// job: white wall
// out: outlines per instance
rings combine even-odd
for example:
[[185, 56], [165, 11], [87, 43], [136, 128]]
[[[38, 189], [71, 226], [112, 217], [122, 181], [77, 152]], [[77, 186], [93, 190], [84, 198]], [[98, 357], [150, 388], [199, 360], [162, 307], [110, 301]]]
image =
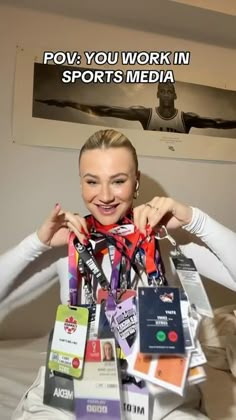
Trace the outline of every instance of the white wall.
[[[236, 71], [235, 51], [141, 32], [66, 18], [58, 15], [36, 13], [28, 10], [0, 7], [0, 45], [1, 67], [0, 90], [0, 191], [1, 195], [0, 228], [1, 235], [0, 253], [10, 247], [36, 228], [56, 202], [60, 202], [64, 207], [73, 211], [85, 212], [80, 196], [77, 169], [77, 151], [58, 149], [35, 148], [13, 144], [11, 139], [13, 87], [14, 81], [15, 49], [16, 45], [45, 48], [102, 50], [111, 49], [190, 50], [192, 54], [191, 68], [186, 66], [176, 70], [176, 77], [188, 78], [191, 70], [191, 81], [232, 89], [236, 89], [235, 75]], [[235, 191], [236, 164], [195, 161], [141, 158], [140, 162], [141, 170], [147, 176], [143, 183], [144, 200], [154, 194], [153, 182], [157, 181], [166, 193], [192, 205], [200, 207], [236, 231], [235, 207], [236, 189]], [[234, 299], [233, 295], [216, 287], [211, 291], [214, 304], [222, 304]], [[147, 193], [148, 185], [151, 190]]]
[[231, 15], [236, 15], [236, 9], [235, 0], [227, 0], [227, 2], [222, 2], [222, 0], [173, 0], [179, 3], [184, 3], [184, 4], [206, 9], [219, 12], [221, 13], [225, 13]]

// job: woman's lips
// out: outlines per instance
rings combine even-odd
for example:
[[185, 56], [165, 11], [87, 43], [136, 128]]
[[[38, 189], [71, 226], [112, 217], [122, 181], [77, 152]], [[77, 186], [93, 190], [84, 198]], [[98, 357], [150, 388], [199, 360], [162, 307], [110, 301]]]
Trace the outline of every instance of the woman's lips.
[[114, 204], [116, 205], [97, 205], [97, 207], [100, 213], [104, 215], [111, 215], [115, 213], [117, 208], [118, 204]]

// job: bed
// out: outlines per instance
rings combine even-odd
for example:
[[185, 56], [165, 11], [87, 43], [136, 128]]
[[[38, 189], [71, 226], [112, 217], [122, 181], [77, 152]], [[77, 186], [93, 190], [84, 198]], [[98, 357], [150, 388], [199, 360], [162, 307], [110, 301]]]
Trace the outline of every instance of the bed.
[[[52, 299], [48, 305], [48, 295], [40, 300], [32, 303], [18, 313], [18, 323], [11, 324], [11, 318], [2, 322], [2, 330], [0, 330], [0, 420], [10, 420], [13, 411], [23, 395], [36, 378], [39, 367], [45, 364], [48, 337], [48, 333], [52, 327], [58, 296], [56, 298], [54, 293], [54, 303]], [[200, 338], [209, 361], [205, 368], [207, 372], [207, 381], [201, 384], [205, 407], [210, 420], [236, 420], [236, 317], [232, 311], [236, 310], [236, 304], [215, 310], [216, 316], [214, 320], [204, 319], [200, 332]], [[231, 348], [230, 346], [231, 367], [229, 364], [226, 352], [227, 337], [230, 338]], [[41, 308], [40, 316], [33, 320], [28, 317], [33, 309], [37, 314], [38, 308]], [[46, 307], [51, 309], [41, 311]], [[33, 322], [34, 327], [32, 331], [32, 324]], [[18, 338], [23, 336], [26, 338]]]

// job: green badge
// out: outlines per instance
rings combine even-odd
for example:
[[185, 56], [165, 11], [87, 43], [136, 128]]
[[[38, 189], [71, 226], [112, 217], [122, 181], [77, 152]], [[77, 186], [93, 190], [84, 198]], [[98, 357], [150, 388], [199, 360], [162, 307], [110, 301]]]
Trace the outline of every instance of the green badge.
[[81, 376], [83, 368], [85, 349], [87, 333], [89, 313], [88, 309], [83, 307], [70, 307], [66, 305], [59, 305], [57, 311], [51, 348], [48, 366], [50, 370], [58, 371], [73, 377], [78, 378]]

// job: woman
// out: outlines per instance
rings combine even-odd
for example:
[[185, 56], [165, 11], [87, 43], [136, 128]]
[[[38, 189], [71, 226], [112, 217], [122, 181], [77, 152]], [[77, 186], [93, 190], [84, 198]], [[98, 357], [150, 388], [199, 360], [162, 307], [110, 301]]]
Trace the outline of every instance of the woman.
[[[138, 168], [138, 162], [135, 149], [125, 136], [113, 130], [101, 130], [90, 137], [81, 150], [79, 160], [79, 165], [82, 193], [83, 199], [88, 210], [99, 223], [104, 226], [112, 225], [129, 213], [139, 189], [140, 174]], [[180, 247], [182, 251], [187, 257], [193, 258], [198, 271], [203, 275], [224, 285], [232, 290], [236, 290], [236, 262], [233, 256], [233, 249], [236, 249], [236, 235], [199, 210], [180, 203], [170, 198], [162, 197], [155, 197], [149, 202], [133, 209], [133, 223], [145, 234], [147, 225], [156, 230], [160, 224], [165, 223], [167, 229], [183, 228], [201, 239], [209, 248], [191, 243]], [[32, 291], [39, 290], [57, 276], [59, 277], [62, 303], [67, 303], [69, 299], [68, 268], [67, 258], [60, 259], [49, 267], [32, 277], [21, 287], [9, 294], [16, 277], [32, 260], [36, 259], [39, 255], [53, 247], [67, 244], [70, 232], [73, 231], [81, 242], [86, 244], [89, 237], [89, 230], [85, 218], [78, 214], [63, 211], [57, 204], [49, 217], [39, 229], [37, 233], [32, 234], [14, 248], [0, 258], [0, 265], [2, 276], [6, 281], [0, 283], [0, 296], [6, 298], [2, 304], [6, 308], [10, 303], [16, 306], [25, 301]], [[156, 398], [155, 402], [156, 406], [153, 419], [182, 418], [202, 418], [200, 413], [187, 411], [183, 408], [175, 409], [183, 404], [184, 400], [172, 394], [165, 399], [165, 403]], [[196, 393], [193, 398], [198, 405], [198, 397]]]
[[104, 353], [103, 361], [114, 361], [115, 359], [114, 354], [113, 347], [111, 343], [111, 342], [108, 341], [103, 344], [103, 355]]

